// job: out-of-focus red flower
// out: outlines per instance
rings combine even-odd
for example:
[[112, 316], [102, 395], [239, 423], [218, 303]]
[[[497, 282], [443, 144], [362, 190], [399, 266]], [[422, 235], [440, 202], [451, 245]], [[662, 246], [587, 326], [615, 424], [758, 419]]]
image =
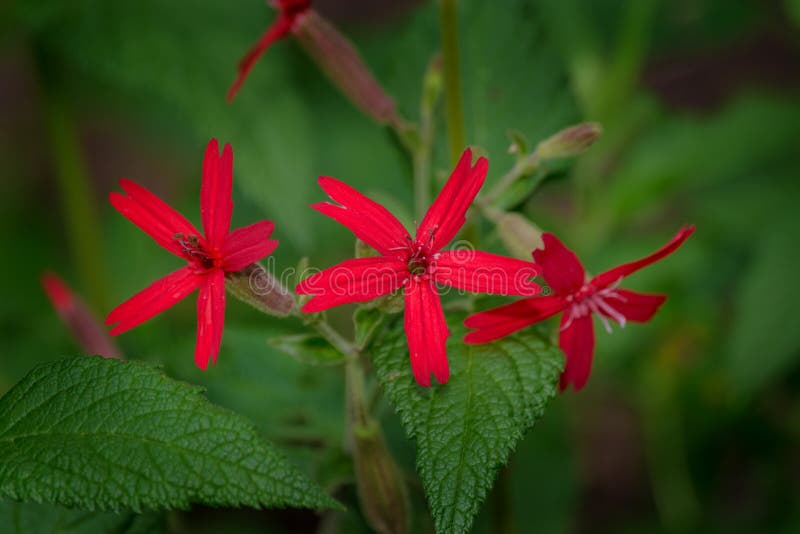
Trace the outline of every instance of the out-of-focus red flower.
[[238, 75], [228, 92], [227, 100], [232, 101], [256, 62], [270, 45], [290, 34], [294, 35], [300, 45], [337, 88], [359, 109], [378, 123], [400, 126], [404, 123], [398, 114], [394, 101], [376, 79], [353, 44], [333, 25], [311, 7], [311, 0], [280, 0], [274, 5], [278, 10], [278, 16], [256, 43], [239, 62]]
[[449, 368], [446, 353], [446, 340], [449, 335], [436, 284], [473, 292], [533, 296], [542, 290], [531, 279], [540, 273], [535, 265], [528, 262], [473, 250], [441, 250], [453, 239], [466, 220], [464, 215], [484, 182], [489, 162], [481, 157], [473, 167], [471, 150], [466, 150], [446, 184], [424, 217], [413, 239], [405, 228], [388, 210], [341, 182], [329, 177], [320, 177], [319, 184], [336, 204], [327, 202], [318, 203], [312, 207], [347, 227], [360, 239], [380, 253], [377, 257], [350, 259], [302, 281], [296, 288], [297, 294], [314, 296], [302, 307], [305, 313], [317, 312], [346, 303], [363, 302], [403, 289], [405, 304], [404, 324], [409, 347], [411, 364], [416, 381], [422, 386], [429, 387], [431, 371], [441, 384], [449, 379]]
[[469, 316], [465, 321], [466, 327], [478, 329], [465, 336], [466, 343], [484, 343], [498, 339], [563, 311], [559, 334], [559, 344], [566, 356], [566, 367], [561, 376], [560, 385], [562, 391], [571, 383], [576, 391], [584, 387], [590, 374], [595, 341], [592, 314], [596, 315], [610, 333], [608, 318], [624, 327], [627, 321], [648, 322], [665, 300], [667, 296], [646, 294], [618, 288], [623, 278], [671, 254], [694, 232], [694, 226], [681, 229], [669, 243], [650, 256], [608, 270], [587, 281], [584, 268], [575, 254], [551, 233], [543, 234], [544, 249], [533, 251], [533, 257], [542, 269], [544, 278], [553, 291], [553, 295], [522, 300]]
[[57, 274], [50, 272], [45, 272], [41, 278], [41, 282], [47, 296], [56, 311], [84, 352], [90, 355], [98, 355], [108, 358], [122, 359], [122, 355], [114, 342], [107, 334], [98, 320], [79, 296], [75, 294]]
[[161, 246], [186, 261], [187, 265], [157, 281], [113, 310], [106, 319], [106, 325], [117, 324], [111, 331], [112, 335], [120, 334], [135, 327], [175, 304], [199, 288], [197, 305], [198, 323], [195, 363], [204, 370], [212, 357], [215, 364], [220, 347], [224, 324], [225, 296], [225, 273], [237, 272], [268, 255], [276, 248], [278, 242], [269, 239], [274, 227], [272, 221], [262, 221], [231, 232], [233, 152], [230, 145], [226, 144], [220, 157], [217, 139], [211, 139], [206, 150], [203, 168], [201, 192], [201, 216], [205, 234], [201, 234], [190, 222], [148, 190], [126, 179], [119, 180], [127, 196], [113, 191], [109, 200], [118, 211], [148, 234]]

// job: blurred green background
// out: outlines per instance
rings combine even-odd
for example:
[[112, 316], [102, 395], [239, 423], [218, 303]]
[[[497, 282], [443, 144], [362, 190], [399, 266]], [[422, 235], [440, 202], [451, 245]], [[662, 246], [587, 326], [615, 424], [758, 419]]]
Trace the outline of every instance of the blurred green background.
[[[684, 223], [696, 223], [698, 231], [675, 255], [626, 281], [626, 287], [671, 295], [653, 322], [598, 335], [594, 374], [585, 391], [562, 395], [516, 451], [475, 524], [476, 532], [693, 531], [798, 532], [800, 521], [800, 293], [800, 0], [462, 0], [460, 37], [467, 140], [490, 157], [490, 184], [512, 166], [507, 130], [520, 130], [534, 143], [571, 124], [589, 119], [603, 123], [604, 138], [570, 166], [556, 168], [533, 196], [514, 208], [563, 238], [593, 273], [656, 250]], [[320, 268], [352, 255], [352, 234], [305, 207], [323, 197], [315, 178], [322, 173], [344, 179], [400, 213], [412, 211], [411, 165], [395, 137], [359, 114], [290, 40], [280, 42], [259, 62], [233, 105], [224, 101], [237, 61], [274, 15], [260, 0], [210, 1], [9, 0], [0, 5], [0, 245], [5, 254], [0, 281], [0, 391], [4, 392], [38, 363], [78, 351], [42, 293], [38, 278], [45, 268], [59, 272], [100, 315], [179, 264], [109, 206], [105, 198], [122, 175], [146, 185], [197, 222], [202, 151], [211, 136], [232, 143], [235, 155], [235, 227], [266, 218], [276, 221], [276, 269], [294, 266], [303, 255]], [[162, 363], [170, 375], [206, 386], [211, 400], [247, 415], [312, 476], [353, 505], [352, 473], [341, 452], [343, 418], [340, 370], [307, 367], [267, 346], [268, 337], [301, 331], [299, 323], [267, 320], [239, 302], [229, 304], [223, 349], [217, 366], [204, 373], [193, 367], [194, 304], [189, 300], [119, 339], [127, 356]], [[439, 42], [436, 2], [321, 0], [315, 4], [353, 39], [404, 115], [416, 120], [422, 75]], [[288, 530], [359, 531], [366, 528], [355, 507], [349, 513], [262, 512], [195, 510], [170, 517], [171, 530]], [[379, 407], [393, 448], [410, 474], [414, 456], [391, 409]], [[445, 178], [449, 167], [441, 113], [434, 159], [438, 178]], [[431, 529], [420, 487], [411, 483], [418, 531]], [[486, 224], [480, 246], [502, 252], [498, 238]]]

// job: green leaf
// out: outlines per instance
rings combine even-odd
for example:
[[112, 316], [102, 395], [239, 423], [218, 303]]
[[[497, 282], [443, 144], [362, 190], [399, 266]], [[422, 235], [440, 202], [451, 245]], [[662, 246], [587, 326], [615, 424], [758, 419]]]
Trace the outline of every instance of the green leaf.
[[36, 368], [0, 400], [0, 498], [52, 503], [92, 510], [185, 508], [194, 503], [222, 506], [280, 507], [336, 507], [334, 502], [258, 436], [252, 424], [238, 415], [211, 405], [196, 387], [171, 380], [147, 364], [83, 357], [52, 362]]
[[330, 345], [330, 343], [320, 336], [315, 334], [299, 334], [297, 335], [283, 336], [271, 338], [269, 341], [270, 346], [278, 349], [299, 361], [308, 365], [323, 366], [341, 365], [344, 361], [344, 355], [339, 352]]
[[19, 534], [35, 533], [40, 534], [52, 533], [67, 534], [95, 534], [99, 532], [110, 534], [154, 534], [165, 532], [165, 521], [162, 515], [154, 513], [139, 515], [128, 512], [117, 513], [113, 512], [91, 512], [67, 509], [56, 505], [33, 503], [0, 502], [0, 532]]
[[563, 366], [563, 358], [560, 351], [531, 329], [487, 345], [464, 345], [461, 340], [465, 332], [460, 317], [450, 322], [456, 325], [448, 342], [448, 356], [451, 372], [450, 380], [444, 385], [422, 388], [415, 383], [409, 363], [405, 334], [400, 324], [375, 343], [374, 363], [378, 377], [391, 403], [400, 416], [407, 433], [417, 444], [417, 465], [433, 515], [437, 532], [466, 532], [495, 477], [499, 466], [504, 464], [518, 441], [542, 414], [547, 403], [556, 394], [558, 378]]

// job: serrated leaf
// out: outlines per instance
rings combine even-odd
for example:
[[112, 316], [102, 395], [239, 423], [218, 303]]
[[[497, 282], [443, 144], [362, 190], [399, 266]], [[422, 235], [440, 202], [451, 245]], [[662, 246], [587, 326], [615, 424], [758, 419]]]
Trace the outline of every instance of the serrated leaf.
[[0, 533], [15, 534], [27, 534], [31, 533], [42, 534], [52, 533], [65, 534], [95, 534], [99, 532], [110, 534], [157, 534], [165, 531], [165, 520], [161, 514], [153, 513], [139, 515], [128, 512], [117, 513], [113, 512], [92, 512], [73, 510], [49, 504], [5, 502], [0, 502]]
[[461, 340], [466, 330], [461, 325], [462, 317], [451, 319], [452, 333], [447, 346], [451, 373], [450, 380], [444, 385], [422, 388], [415, 383], [409, 363], [405, 335], [400, 325], [391, 329], [375, 344], [374, 363], [378, 377], [391, 403], [400, 416], [407, 433], [417, 443], [417, 468], [421, 477], [438, 532], [467, 532], [500, 466], [504, 464], [517, 442], [542, 414], [547, 403], [556, 394], [558, 378], [563, 366], [561, 351], [530, 329], [487, 345], [464, 345]]
[[92, 510], [187, 508], [192, 502], [221, 506], [280, 507], [329, 507], [338, 505], [284, 459], [282, 455], [258, 436], [252, 424], [242, 417], [209, 404], [199, 388], [167, 378], [154, 367], [141, 363], [82, 357], [57, 361], [37, 367], [0, 400], [0, 498], [52, 503]]
[[339, 365], [344, 362], [344, 355], [332, 347], [325, 339], [318, 335], [314, 334], [297, 334], [299, 335], [280, 336], [269, 339], [270, 346], [276, 348], [301, 362], [309, 365], [322, 366], [330, 366]]

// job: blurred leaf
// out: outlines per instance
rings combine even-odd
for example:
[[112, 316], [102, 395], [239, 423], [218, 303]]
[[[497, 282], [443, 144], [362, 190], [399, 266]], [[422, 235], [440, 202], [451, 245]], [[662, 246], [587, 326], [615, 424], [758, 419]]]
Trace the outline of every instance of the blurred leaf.
[[789, 323], [796, 317], [796, 306], [800, 299], [800, 284], [796, 283], [797, 269], [800, 264], [800, 249], [797, 245], [797, 237], [800, 233], [800, 222], [794, 217], [785, 217], [782, 221], [764, 235], [755, 250], [752, 265], [742, 274], [734, 320], [727, 346], [727, 356], [730, 375], [738, 394], [750, 394], [779, 376], [800, 359], [800, 330]]
[[336, 503], [300, 473], [258, 436], [250, 422], [231, 412], [214, 407], [201, 394], [199, 388], [168, 379], [149, 365], [82, 356], [39, 366], [0, 400], [0, 494], [6, 498], [53, 503], [95, 510], [157, 508], [183, 508], [194, 502], [216, 505], [266, 507], [276, 506], [335, 507]]
[[276, 337], [269, 339], [269, 344], [287, 354], [302, 363], [315, 366], [324, 366], [339, 365], [344, 362], [344, 356], [330, 345], [325, 339], [315, 334], [300, 334], [296, 335]]
[[91, 512], [69, 509], [49, 504], [2, 502], [0, 506], [0, 532], [12, 534], [95, 534], [99, 532], [110, 534], [154, 534], [166, 532], [164, 517], [159, 514], [151, 513], [140, 515], [124, 512], [120, 513], [108, 512]]
[[461, 340], [465, 332], [461, 324], [462, 317], [450, 319], [455, 324], [448, 345], [451, 378], [446, 384], [425, 389], [416, 385], [410, 368], [404, 330], [399, 324], [377, 342], [374, 351], [374, 362], [377, 374], [387, 396], [401, 418], [407, 433], [418, 444], [417, 464], [438, 532], [467, 532], [498, 470], [519, 440], [542, 414], [547, 403], [556, 394], [558, 378], [563, 366], [563, 357], [560, 351], [530, 329], [494, 343], [482, 345], [465, 345]]

